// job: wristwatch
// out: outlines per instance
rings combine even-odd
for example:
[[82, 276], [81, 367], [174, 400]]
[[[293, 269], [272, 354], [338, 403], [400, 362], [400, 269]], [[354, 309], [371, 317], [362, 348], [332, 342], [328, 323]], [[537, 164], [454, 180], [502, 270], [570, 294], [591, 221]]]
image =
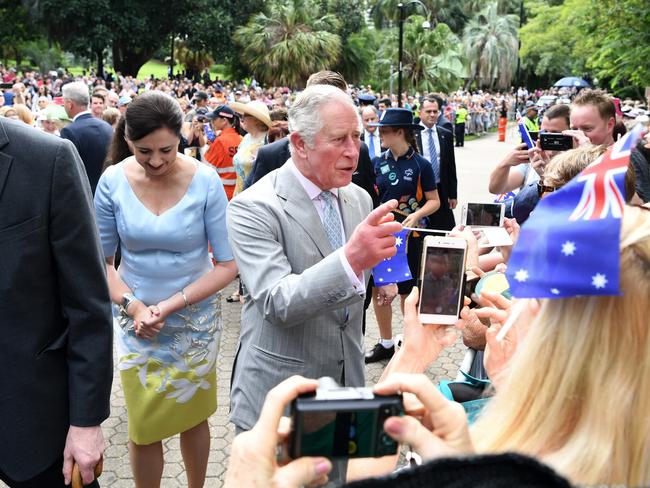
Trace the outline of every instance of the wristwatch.
[[121, 308], [126, 315], [128, 315], [128, 308], [131, 303], [138, 300], [132, 293], [126, 293], [122, 295], [122, 299]]

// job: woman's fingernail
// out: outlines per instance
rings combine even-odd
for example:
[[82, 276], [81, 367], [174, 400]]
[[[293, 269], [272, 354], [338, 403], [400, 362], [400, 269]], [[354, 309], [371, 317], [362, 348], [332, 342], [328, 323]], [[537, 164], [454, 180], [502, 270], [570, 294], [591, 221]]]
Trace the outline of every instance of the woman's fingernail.
[[403, 432], [403, 427], [399, 419], [390, 419], [386, 421], [385, 426], [386, 431], [392, 434], [399, 435]]
[[320, 461], [316, 466], [316, 473], [319, 475], [327, 474], [330, 471], [331, 467], [329, 462], [327, 461]]

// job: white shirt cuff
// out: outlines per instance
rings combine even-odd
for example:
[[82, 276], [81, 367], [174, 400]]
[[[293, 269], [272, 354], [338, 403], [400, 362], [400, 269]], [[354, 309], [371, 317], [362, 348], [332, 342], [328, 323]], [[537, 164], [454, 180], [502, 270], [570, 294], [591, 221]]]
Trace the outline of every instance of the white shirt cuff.
[[341, 263], [350, 281], [356, 292], [360, 295], [365, 294], [365, 284], [363, 280], [363, 271], [360, 276], [355, 275], [344, 253], [343, 248], [339, 248], [336, 252], [338, 252]]

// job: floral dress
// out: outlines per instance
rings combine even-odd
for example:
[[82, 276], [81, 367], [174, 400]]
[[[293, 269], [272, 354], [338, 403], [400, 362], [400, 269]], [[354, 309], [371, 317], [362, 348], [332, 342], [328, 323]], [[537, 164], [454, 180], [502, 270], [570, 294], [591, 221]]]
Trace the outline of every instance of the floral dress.
[[[156, 304], [178, 292], [213, 268], [208, 249], [208, 242], [217, 261], [225, 262], [233, 259], [227, 240], [225, 217], [227, 199], [221, 182], [216, 172], [208, 166], [197, 162], [197, 169], [185, 194], [177, 204], [160, 215], [153, 215], [135, 195], [124, 172], [123, 162], [107, 169], [100, 179], [95, 196], [95, 208], [104, 256], [114, 256], [119, 242], [122, 260], [117, 271], [136, 297], [147, 305]], [[199, 424], [215, 412], [217, 406], [216, 389], [216, 365], [221, 327], [220, 295], [218, 293], [168, 316], [160, 333], [152, 341], [135, 336], [133, 320], [121, 311], [121, 307], [114, 306], [115, 335], [119, 369], [127, 406], [129, 438], [137, 444], [146, 445], [185, 431]]]

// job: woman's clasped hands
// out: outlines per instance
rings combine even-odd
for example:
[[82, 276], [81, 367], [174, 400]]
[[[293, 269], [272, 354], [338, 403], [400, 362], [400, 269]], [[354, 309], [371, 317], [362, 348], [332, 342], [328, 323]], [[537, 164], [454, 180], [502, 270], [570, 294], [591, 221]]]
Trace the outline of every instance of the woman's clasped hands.
[[135, 331], [136, 336], [142, 339], [146, 339], [151, 340], [158, 334], [163, 327], [165, 317], [158, 305], [150, 305], [148, 306], [139, 301], [133, 304], [132, 317], [134, 321]]

